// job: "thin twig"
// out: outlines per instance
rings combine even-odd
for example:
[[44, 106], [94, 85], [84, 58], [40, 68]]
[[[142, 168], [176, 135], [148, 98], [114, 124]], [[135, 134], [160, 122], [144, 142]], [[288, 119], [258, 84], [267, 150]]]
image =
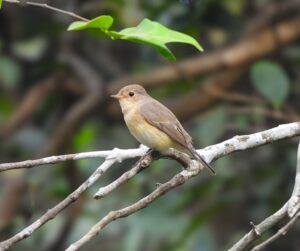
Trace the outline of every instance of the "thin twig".
[[118, 159], [112, 158], [107, 160], [97, 168], [95, 172], [80, 186], [63, 200], [54, 207], [48, 210], [47, 212], [34, 222], [18, 233], [10, 238], [0, 243], [0, 250], [3, 251], [8, 249], [14, 244], [30, 236], [34, 232], [47, 222], [52, 219], [56, 217], [60, 212], [72, 203], [77, 200], [79, 196], [101, 177], [103, 173], [107, 171]]
[[148, 166], [152, 160], [152, 156], [148, 154], [149, 158], [143, 158], [143, 161], [139, 161], [128, 171], [124, 173], [118, 178], [105, 187], [101, 187], [94, 196], [95, 199], [100, 199], [111, 192], [117, 188], [122, 184], [138, 173], [143, 169]]
[[109, 213], [90, 229], [88, 233], [84, 235], [81, 239], [70, 245], [65, 251], [73, 251], [78, 250], [81, 246], [87, 242], [95, 236], [107, 225], [113, 221], [117, 219], [125, 217], [130, 215], [146, 207], [158, 198], [171, 190], [176, 187], [182, 185], [189, 179], [195, 176], [202, 170], [201, 166], [197, 165], [197, 162], [192, 161], [190, 164], [190, 171], [185, 170], [176, 175], [166, 183], [162, 184], [155, 189], [152, 193], [133, 204], [129, 206], [116, 211], [112, 211]]
[[[277, 212], [273, 214], [257, 225], [252, 224], [254, 227], [236, 243], [234, 245], [229, 251], [242, 251], [247, 247], [255, 240], [260, 237], [265, 232], [277, 224], [282, 220], [288, 215], [291, 217], [291, 211], [294, 215], [299, 209], [299, 193], [300, 181], [299, 177], [300, 161], [300, 141], [298, 147], [296, 171], [296, 178], [292, 195], [288, 202], [285, 203]], [[289, 229], [290, 227], [296, 220], [299, 216], [299, 212], [296, 217], [292, 218], [285, 226], [285, 227], [273, 236], [268, 239], [264, 242], [257, 246], [251, 251], [258, 250], [275, 240], [284, 232], [282, 231]], [[298, 179], [297, 177], [298, 174]]]
[[[189, 179], [198, 174], [200, 170], [192, 168], [193, 172], [190, 173], [186, 170], [175, 176], [169, 181], [166, 183], [161, 185], [149, 195], [130, 206], [116, 211], [112, 211], [90, 229], [90, 231], [84, 235], [81, 239], [70, 245], [67, 251], [75, 251], [85, 243], [98, 234], [106, 225], [119, 218], [128, 216], [138, 211], [147, 206], [159, 197], [173, 188], [183, 184]], [[282, 130], [282, 126], [280, 126], [275, 128], [251, 135], [243, 136], [237, 136], [232, 139], [228, 140], [217, 145], [206, 148], [205, 150], [207, 150], [203, 156], [205, 156], [205, 160], [209, 163], [215, 159], [231, 152], [248, 148], [252, 148], [258, 144], [265, 144], [271, 142], [277, 136], [282, 137], [283, 136], [278, 130]], [[250, 233], [257, 236], [257, 233], [262, 233], [268, 229], [285, 216], [287, 207], [286, 205], [276, 213], [269, 217], [259, 225], [255, 227], [255, 231]], [[112, 191], [119, 185], [117, 180], [102, 189], [104, 190], [98, 194], [100, 197]], [[292, 123], [294, 126], [293, 133], [297, 132], [297, 136], [299, 133], [299, 123]], [[209, 151], [211, 150], [215, 157], [209, 156]], [[122, 183], [126, 180], [126, 175], [122, 179], [119, 178]], [[223, 150], [218, 154], [220, 148]], [[127, 177], [128, 179], [132, 176]]]
[[229, 251], [242, 251], [251, 243], [258, 238], [264, 233], [275, 225], [283, 219], [287, 214], [287, 204], [284, 205], [284, 206], [280, 208], [277, 212], [268, 217], [260, 223], [256, 225], [255, 224], [255, 228], [253, 228], [244, 236], [237, 242], [235, 243], [233, 247], [228, 250]]
[[65, 14], [69, 16], [74, 17], [78, 19], [86, 22], [90, 21], [90, 20], [77, 14], [76, 14], [73, 12], [60, 9], [45, 3], [38, 3], [29, 1], [11, 0], [3, 0], [3, 2], [12, 3], [16, 3], [22, 5], [29, 5], [43, 8], [51, 10], [57, 12]]
[[[245, 150], [251, 148], [256, 147], [276, 141], [293, 137], [300, 135], [300, 122], [296, 122], [294, 123], [286, 124], [267, 130], [249, 135], [237, 136], [223, 142], [198, 151], [209, 164], [212, 161], [236, 151]], [[105, 169], [105, 171], [114, 163], [130, 157], [123, 151], [118, 149], [111, 152], [111, 154], [104, 163], [104, 168], [101, 166], [76, 190], [65, 199], [29, 226], [9, 239], [0, 243], [0, 250], [5, 250], [12, 246], [15, 243], [29, 236], [40, 227], [55, 216], [62, 210], [70, 204], [100, 177], [103, 172], [102, 170]], [[163, 185], [161, 185], [151, 194], [135, 204], [124, 209], [126, 211], [114, 211], [118, 213], [109, 216], [109, 222], [106, 223], [107, 218], [99, 225], [106, 224], [119, 217], [125, 217], [127, 213], [131, 214], [141, 209], [149, 204], [157, 198], [173, 188], [183, 183], [190, 178], [199, 173], [202, 167], [198, 167], [195, 169], [191, 169], [194, 171], [183, 171], [174, 177], [168, 182]], [[256, 226], [260, 233], [264, 232], [262, 228], [269, 229], [275, 222], [270, 217], [260, 224]], [[287, 212], [286, 205], [271, 217], [273, 218], [282, 218]], [[137, 156], [142, 153], [142, 149], [131, 149], [131, 155]], [[120, 152], [122, 156], [120, 160]], [[81, 156], [88, 153], [83, 153]], [[79, 158], [80, 155], [76, 157]], [[29, 167], [24, 165], [24, 167]], [[150, 200], [148, 204], [148, 199]]]
[[[136, 165], [131, 169], [128, 171], [124, 173], [118, 178], [109, 184], [105, 186], [100, 188], [94, 196], [95, 199], [100, 199], [107, 195], [117, 188], [130, 179], [149, 165], [149, 161], [151, 161], [147, 158], [143, 158], [143, 161], [138, 161]], [[157, 153], [149, 154], [149, 158], [155, 158], [153, 159], [164, 158], [170, 158], [175, 160], [180, 163], [183, 167], [184, 168], [188, 168], [188, 166], [186, 166], [187, 161], [182, 154], [174, 149], [170, 149], [162, 154], [158, 153], [157, 157], [155, 154]]]
[[141, 147], [136, 149], [120, 149], [116, 148], [112, 150], [103, 151], [99, 151], [85, 152], [72, 154], [52, 156], [33, 160], [29, 160], [18, 162], [10, 163], [6, 163], [0, 164], [0, 172], [16, 169], [27, 168], [31, 168], [37, 166], [62, 162], [72, 160], [76, 160], [90, 158], [106, 158], [110, 156], [110, 158], [116, 158], [120, 163], [122, 159], [139, 157], [145, 154], [148, 148], [142, 145]]
[[293, 217], [296, 214], [300, 207], [300, 141], [299, 143], [297, 155], [297, 166], [296, 170], [295, 183], [293, 191], [290, 199], [288, 203], [288, 213], [289, 217]]
[[90, 21], [90, 20], [72, 12], [63, 10], [50, 5], [44, 3], [40, 3], [28, 1], [12, 0], [3, 0], [3, 2], [12, 3], [20, 4], [21, 6], [24, 5], [29, 5], [44, 8], [49, 9], [53, 11], [65, 14], [71, 16], [75, 18], [86, 22]]
[[282, 236], [284, 236], [287, 232], [296, 222], [300, 217], [300, 213], [298, 213], [291, 219], [290, 220], [288, 223], [278, 230], [278, 232], [260, 244], [254, 247], [251, 251], [259, 251], [264, 249], [267, 245], [276, 240]]

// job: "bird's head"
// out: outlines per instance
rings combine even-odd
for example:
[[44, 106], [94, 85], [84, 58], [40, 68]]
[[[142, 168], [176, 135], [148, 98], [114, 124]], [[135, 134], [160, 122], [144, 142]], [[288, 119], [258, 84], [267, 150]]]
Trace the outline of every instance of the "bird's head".
[[149, 96], [146, 91], [141, 85], [134, 84], [132, 85], [128, 85], [119, 90], [119, 91], [117, 94], [113, 95], [111, 95], [111, 97], [117, 99], [120, 103], [122, 110], [125, 109], [130, 108], [130, 106], [133, 106], [138, 103], [142, 101]]

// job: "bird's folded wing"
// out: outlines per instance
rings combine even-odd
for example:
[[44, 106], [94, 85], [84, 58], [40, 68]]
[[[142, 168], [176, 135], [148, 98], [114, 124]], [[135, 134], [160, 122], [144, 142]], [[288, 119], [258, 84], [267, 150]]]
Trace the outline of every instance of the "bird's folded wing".
[[140, 105], [140, 111], [145, 120], [150, 124], [161, 130], [174, 140], [183, 146], [189, 148], [192, 144], [192, 139], [182, 126], [174, 114], [166, 107], [154, 99], [152, 99]]

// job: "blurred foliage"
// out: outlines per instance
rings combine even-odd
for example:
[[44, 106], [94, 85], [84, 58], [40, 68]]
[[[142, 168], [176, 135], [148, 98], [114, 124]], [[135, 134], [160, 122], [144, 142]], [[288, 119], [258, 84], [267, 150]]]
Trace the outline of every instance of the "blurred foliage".
[[20, 81], [21, 77], [21, 71], [22, 71], [18, 63], [13, 59], [9, 57], [3, 56], [0, 55], [0, 80], [3, 86], [8, 87], [8, 88], [11, 87], [15, 86]]
[[290, 83], [288, 78], [283, 69], [277, 64], [271, 62], [265, 61], [261, 61], [254, 64], [252, 68], [252, 75], [253, 83], [256, 89], [271, 102], [274, 107], [277, 108], [283, 104], [289, 93], [289, 87]]
[[[63, 122], [71, 118], [73, 109], [84, 97], [89, 82], [93, 76], [84, 79], [79, 69], [85, 71], [87, 66], [73, 67], [82, 59], [95, 74], [103, 96], [108, 84], [129, 74], [141, 74], [168, 64], [158, 53], [153, 53], [153, 48], [137, 45], [124, 41], [111, 42], [95, 31], [83, 32], [66, 32], [66, 27], [74, 20], [62, 14], [39, 8], [18, 6], [4, 2], [0, 14], [0, 127], [10, 120], [19, 108], [23, 99], [33, 88], [43, 86], [44, 80], [63, 71], [69, 78], [60, 80], [57, 87], [49, 88], [30, 114], [11, 135], [1, 137], [0, 152], [0, 162], [27, 160], [41, 156]], [[85, 246], [84, 250], [98, 250], [163, 251], [169, 250], [182, 251], [202, 251], [226, 250], [250, 229], [249, 222], [258, 223], [279, 208], [288, 198], [293, 187], [297, 145], [297, 139], [291, 139], [254, 149], [232, 154], [213, 163], [219, 175], [213, 178], [206, 172], [156, 201], [147, 208], [127, 218], [114, 222], [100, 235]], [[251, 62], [242, 76], [232, 88], [219, 96], [217, 104], [213, 104], [182, 121], [184, 126], [191, 134], [197, 147], [204, 147], [238, 135], [252, 133], [292, 121], [299, 116], [300, 74], [300, 43], [296, 41], [263, 58]], [[87, 18], [103, 15], [114, 16], [116, 29], [121, 31], [125, 27], [135, 27], [145, 18], [155, 20], [163, 25], [190, 35], [202, 44], [208, 55], [240, 41], [250, 26], [273, 4], [283, 3], [283, 1], [261, 0], [252, 1], [240, 0], [179, 0], [175, 1], [145, 0], [60, 1], [50, 0], [49, 4], [65, 10], [70, 10]], [[181, 170], [179, 164], [170, 160], [160, 160], [99, 202], [92, 197], [99, 187], [109, 183], [131, 167], [136, 160], [129, 160], [113, 167], [73, 205], [30, 237], [14, 246], [12, 250], [46, 250], [47, 246], [62, 239], [57, 251], [76, 240], [109, 211], [129, 205], [152, 191], [158, 182], [163, 183]], [[20, 175], [27, 184], [17, 205], [14, 217], [3, 228], [0, 210], [0, 232], [1, 240], [12, 235], [31, 223], [82, 183], [104, 160], [88, 159], [74, 162], [38, 167], [22, 171], [10, 172], [8, 176], [0, 174], [0, 198], [4, 198], [5, 187], [19, 183]], [[139, 146], [125, 126], [120, 114], [114, 111], [114, 103], [107, 99], [78, 123], [74, 131], [67, 132], [61, 138], [72, 132], [71, 141], [58, 151], [64, 153], [118, 148], [131, 148]], [[181, 98], [197, 92], [211, 72], [191, 77], [178, 69], [179, 80], [150, 88], [150, 94], [163, 102], [174, 104]], [[271, 251], [287, 250], [294, 251], [299, 250], [299, 225], [268, 247]], [[170, 44], [170, 49], [175, 52], [179, 61], [202, 55], [190, 46]], [[272, 25], [290, 15], [275, 16], [264, 25]], [[80, 88], [66, 85], [75, 79]], [[5, 206], [7, 201], [0, 200], [1, 209]], [[77, 56], [68, 59], [69, 54]], [[248, 38], [256, 33], [249, 33]]]

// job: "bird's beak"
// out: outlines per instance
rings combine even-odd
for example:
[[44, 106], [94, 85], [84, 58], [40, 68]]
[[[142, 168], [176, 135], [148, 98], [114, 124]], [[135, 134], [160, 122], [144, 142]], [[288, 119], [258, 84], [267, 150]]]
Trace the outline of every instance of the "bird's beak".
[[112, 95], [109, 97], [116, 99], [121, 99], [123, 96], [119, 94], [114, 94], [116, 95]]

